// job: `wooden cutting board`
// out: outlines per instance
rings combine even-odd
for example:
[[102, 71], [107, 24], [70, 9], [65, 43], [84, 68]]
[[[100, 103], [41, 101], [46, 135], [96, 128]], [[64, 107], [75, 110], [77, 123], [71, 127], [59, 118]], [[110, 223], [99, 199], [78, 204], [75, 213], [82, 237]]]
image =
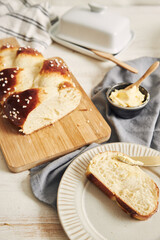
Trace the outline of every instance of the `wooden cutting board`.
[[[90, 99], [79, 84], [73, 75], [72, 76], [73, 80], [82, 93], [82, 97], [81, 102], [77, 109], [72, 112], [54, 124], [29, 135], [24, 135], [18, 132], [17, 128], [11, 124], [8, 120], [0, 116], [0, 145], [6, 161], [9, 168], [12, 172], [18, 172], [32, 168], [45, 162], [51, 161], [58, 157], [73, 151], [84, 146], [89, 144], [95, 142], [101, 143], [109, 139], [111, 131], [108, 125]], [[8, 38], [6, 39], [0, 40], [0, 46], [6, 43], [11, 44], [15, 46], [19, 46], [18, 42], [13, 38]]]

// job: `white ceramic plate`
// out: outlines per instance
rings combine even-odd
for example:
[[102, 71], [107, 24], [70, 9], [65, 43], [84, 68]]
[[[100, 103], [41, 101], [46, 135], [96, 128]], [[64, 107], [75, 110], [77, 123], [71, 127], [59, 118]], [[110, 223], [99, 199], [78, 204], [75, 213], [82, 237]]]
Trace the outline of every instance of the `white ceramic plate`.
[[[68, 41], [66, 41], [58, 37], [56, 33], [57, 32], [57, 28], [59, 23], [59, 21], [57, 22], [51, 26], [51, 27], [49, 31], [49, 33], [52, 39], [56, 42], [64, 46], [74, 50], [83, 54], [97, 59], [103, 61], [107, 61], [107, 60], [103, 58], [98, 56], [88, 49], [84, 47], [73, 43]], [[129, 42], [126, 46], [125, 48], [128, 47], [128, 46], [131, 42], [133, 40], [134, 36], [133, 32], [131, 32], [131, 38]], [[117, 53], [118, 54], [113, 54], [115, 55], [119, 54]], [[124, 50], [123, 48], [122, 50]]]
[[[60, 183], [58, 194], [58, 211], [60, 220], [66, 233], [71, 240], [144, 240], [160, 240], [160, 210], [149, 219], [145, 221], [141, 221], [133, 219], [123, 211], [121, 209], [115, 202], [111, 200], [93, 184], [87, 180], [85, 174], [86, 168], [89, 162], [94, 155], [100, 152], [107, 151], [120, 151], [126, 154], [134, 156], [138, 155], [147, 156], [160, 155], [158, 151], [139, 145], [128, 143], [110, 143], [112, 144], [107, 144], [91, 149], [77, 157], [67, 169]], [[143, 169], [152, 177], [160, 188], [160, 167], [155, 167], [153, 168]]]

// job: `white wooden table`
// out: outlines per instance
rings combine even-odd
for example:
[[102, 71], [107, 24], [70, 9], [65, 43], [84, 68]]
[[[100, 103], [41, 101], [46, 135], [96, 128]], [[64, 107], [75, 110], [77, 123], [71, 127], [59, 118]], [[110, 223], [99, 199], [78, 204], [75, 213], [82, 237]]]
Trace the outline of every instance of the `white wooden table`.
[[[62, 228], [56, 211], [50, 207], [39, 201], [33, 196], [30, 185], [30, 180], [29, 171], [16, 174], [10, 172], [7, 167], [1, 152], [0, 155], [0, 240], [17, 240], [32, 239], [37, 240], [41, 239], [45, 240], [49, 240], [53, 239], [58, 240], [66, 240], [67, 237]], [[129, 17], [131, 21], [131, 26], [135, 34], [135, 38], [131, 45], [116, 57], [122, 60], [128, 60], [144, 56], [160, 57], [160, 6], [128, 6], [123, 8], [113, 7], [114, 10]], [[71, 70], [86, 92], [90, 97], [91, 89], [102, 80], [104, 76], [115, 64], [108, 62], [102, 62], [80, 54], [54, 43], [45, 52], [45, 57], [59, 56], [63, 58], [67, 63]], [[68, 7], [60, 7], [56, 6], [55, 9], [56, 14], [60, 15], [68, 9]]]

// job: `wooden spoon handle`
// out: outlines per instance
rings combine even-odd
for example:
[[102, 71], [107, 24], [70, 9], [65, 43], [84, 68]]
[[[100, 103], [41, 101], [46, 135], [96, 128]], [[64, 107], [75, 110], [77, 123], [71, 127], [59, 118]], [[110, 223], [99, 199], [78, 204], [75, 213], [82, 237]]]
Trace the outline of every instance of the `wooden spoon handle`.
[[123, 62], [122, 62], [114, 57], [113, 55], [105, 52], [102, 52], [98, 50], [91, 49], [91, 51], [95, 53], [97, 55], [104, 58], [109, 60], [115, 63], [125, 69], [129, 70], [129, 71], [134, 73], [138, 73], [138, 70], [134, 68]]
[[158, 68], [159, 64], [159, 61], [155, 61], [157, 62], [154, 62], [144, 74], [139, 80], [125, 88], [127, 90], [133, 87], [134, 86], [139, 87], [139, 86], [143, 80], [147, 77]]

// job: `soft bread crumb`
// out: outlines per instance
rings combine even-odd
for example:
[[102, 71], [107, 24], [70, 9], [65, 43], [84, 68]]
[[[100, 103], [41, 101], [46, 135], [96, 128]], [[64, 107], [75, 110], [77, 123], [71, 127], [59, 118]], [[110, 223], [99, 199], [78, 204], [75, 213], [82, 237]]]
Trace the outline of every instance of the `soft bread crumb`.
[[[137, 166], [131, 165], [126, 162], [119, 161], [118, 156], [124, 157], [124, 159], [128, 159], [128, 157], [122, 153], [114, 152], [105, 152], [97, 155], [93, 158], [87, 168], [86, 174], [89, 179], [94, 183], [102, 190], [113, 199], [117, 200], [122, 209], [129, 213], [131, 216], [140, 220], [144, 220], [150, 217], [156, 211], [158, 206], [159, 190], [155, 182], [142, 170]], [[135, 161], [131, 159], [132, 165]]]

